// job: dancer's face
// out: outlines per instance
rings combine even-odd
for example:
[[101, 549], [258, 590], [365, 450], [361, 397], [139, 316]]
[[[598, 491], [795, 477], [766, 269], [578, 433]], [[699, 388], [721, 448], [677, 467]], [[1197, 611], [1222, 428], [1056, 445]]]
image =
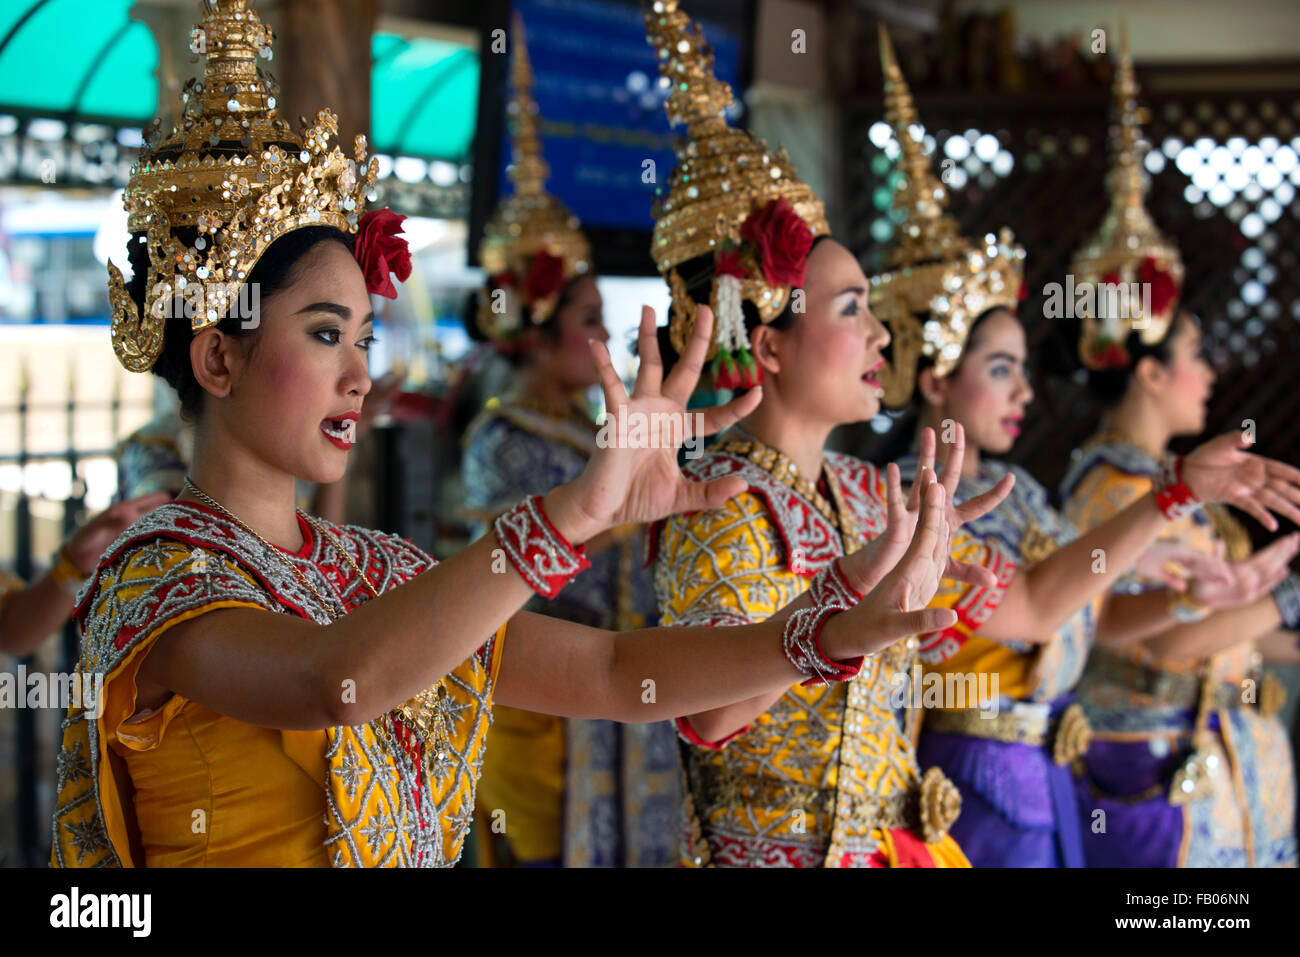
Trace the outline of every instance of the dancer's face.
[[1146, 380], [1147, 387], [1151, 390], [1156, 406], [1164, 416], [1173, 435], [1196, 435], [1204, 431], [1215, 374], [1202, 354], [1203, 338], [1199, 325], [1187, 313], [1180, 313], [1170, 340], [1170, 359], [1161, 365]]
[[573, 280], [564, 304], [557, 312], [551, 329], [546, 332], [534, 331], [529, 355], [539, 374], [559, 383], [565, 390], [585, 389], [599, 382], [599, 374], [593, 361], [588, 343], [592, 339], [607, 343], [609, 335], [603, 321], [603, 301], [594, 277], [589, 275]]
[[890, 341], [889, 333], [870, 311], [868, 303], [869, 283], [856, 258], [843, 245], [829, 239], [818, 243], [808, 257], [804, 291], [804, 313], [796, 313], [792, 327], [784, 331], [761, 325], [753, 334], [755, 355], [788, 406], [807, 421], [834, 426], [867, 420], [878, 414], [883, 391], [878, 378], [883, 364], [882, 350]]
[[1026, 408], [1033, 398], [1026, 367], [1027, 349], [1023, 326], [1007, 309], [997, 309], [979, 323], [966, 347], [957, 369], [944, 379], [936, 379], [930, 369], [924, 370], [919, 378], [923, 399], [940, 420], [949, 419], [964, 425], [967, 446], [994, 455], [1007, 454], [1020, 434]]
[[352, 253], [340, 243], [331, 241], [313, 246], [295, 265], [288, 282], [260, 303], [260, 323], [256, 334], [240, 341], [226, 336], [219, 361], [211, 359], [202, 346], [191, 353], [197, 367], [215, 361], [216, 377], [203, 385], [212, 393], [205, 402], [204, 419], [214, 417], [223, 430], [269, 466], [308, 481], [325, 484], [342, 478], [354, 437], [355, 422], [371, 384], [367, 371], [367, 353], [371, 340], [373, 316], [363, 274]]

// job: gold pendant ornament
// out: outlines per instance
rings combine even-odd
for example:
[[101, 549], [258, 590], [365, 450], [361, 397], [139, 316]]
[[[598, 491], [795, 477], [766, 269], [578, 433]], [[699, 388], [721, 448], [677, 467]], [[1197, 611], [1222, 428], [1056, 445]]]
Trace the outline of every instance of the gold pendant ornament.
[[1068, 706], [1062, 714], [1053, 741], [1053, 761], [1059, 766], [1065, 766], [1084, 756], [1090, 747], [1093, 732], [1083, 709], [1079, 703], [1075, 702]]
[[960, 815], [962, 800], [959, 790], [938, 767], [931, 767], [923, 775], [920, 794], [920, 812], [923, 840], [928, 844], [936, 844], [942, 841]]

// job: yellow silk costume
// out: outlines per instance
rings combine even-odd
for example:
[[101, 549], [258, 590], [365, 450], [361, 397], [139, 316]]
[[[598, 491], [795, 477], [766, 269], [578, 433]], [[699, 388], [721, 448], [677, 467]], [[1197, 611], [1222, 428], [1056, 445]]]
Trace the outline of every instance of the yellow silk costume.
[[[468, 828], [505, 627], [439, 683], [445, 690], [428, 705], [416, 698], [401, 710], [443, 725], [445, 750], [431, 737], [389, 713], [365, 725], [310, 731], [281, 731], [241, 722], [174, 694], [160, 708], [137, 714], [135, 679], [148, 652], [171, 627], [211, 611], [236, 607], [299, 615], [323, 624], [367, 601], [370, 593], [344, 560], [301, 519], [304, 547], [288, 558], [333, 605], [326, 609], [277, 558], [235, 524], [198, 506], [172, 503], [140, 519], [109, 550], [78, 609], [83, 628], [82, 674], [103, 677], [101, 698], [67, 713], [59, 759], [52, 859], [53, 866], [449, 866], [457, 860]], [[381, 593], [433, 566], [433, 560], [402, 539], [365, 530], [324, 524]]]
[[[867, 659], [860, 674], [849, 682], [810, 687], [796, 684], [750, 726], [723, 742], [703, 742], [685, 719], [679, 723], [688, 788], [683, 863], [689, 866], [966, 866], [965, 856], [945, 832], [960, 798], [945, 780], [921, 780], [903, 707], [918, 641], [909, 639]], [[734, 474], [747, 479], [751, 488], [719, 509], [668, 519], [659, 529], [655, 575], [664, 623], [725, 626], [765, 620], [802, 593], [815, 572], [883, 531], [886, 519], [883, 478], [872, 465], [831, 452], [824, 459], [829, 497], [799, 478], [786, 457], [759, 442], [723, 442], [685, 469], [695, 479], [708, 480]], [[913, 833], [924, 825], [928, 844]]]

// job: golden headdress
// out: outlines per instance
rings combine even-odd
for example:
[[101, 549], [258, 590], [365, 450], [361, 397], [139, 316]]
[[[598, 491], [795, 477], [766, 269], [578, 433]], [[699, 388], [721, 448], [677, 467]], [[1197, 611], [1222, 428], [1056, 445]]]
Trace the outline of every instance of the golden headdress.
[[[1125, 368], [1130, 361], [1123, 345], [1132, 331], [1138, 331], [1142, 342], [1154, 345], [1166, 335], [1183, 281], [1184, 269], [1177, 247], [1160, 233], [1145, 207], [1146, 182], [1143, 177], [1138, 90], [1125, 34], [1122, 30], [1120, 56], [1114, 87], [1113, 160], [1107, 183], [1111, 202], [1098, 232], [1078, 251], [1070, 268], [1077, 289], [1091, 289], [1098, 308], [1092, 308], [1087, 296], [1079, 297], [1083, 307], [1079, 357], [1090, 369]], [[1125, 295], [1112, 296], [1102, 290], [1115, 284]], [[1134, 282], [1143, 285], [1139, 296], [1126, 295]], [[1144, 303], [1149, 305], [1150, 316], [1145, 314]]]
[[478, 256], [489, 280], [480, 295], [476, 322], [484, 335], [497, 344], [507, 342], [523, 330], [520, 303], [521, 298], [535, 324], [548, 320], [565, 283], [591, 268], [591, 249], [576, 217], [554, 196], [544, 189], [550, 171], [542, 156], [538, 125], [538, 108], [532, 92], [534, 84], [521, 17], [515, 16], [513, 26], [515, 40], [510, 71], [511, 92], [506, 108], [513, 155], [506, 174], [514, 185], [514, 193], [502, 200], [485, 226]]
[[[676, 165], [669, 178], [667, 195], [656, 203], [651, 255], [668, 282], [672, 299], [670, 334], [675, 349], [683, 351], [694, 327], [696, 304], [689, 288], [709, 283], [709, 303], [717, 318], [709, 356], [736, 362], [751, 364], [740, 301], [750, 300], [764, 323], [778, 317], [790, 300], [793, 289], [802, 285], [807, 252], [815, 235], [829, 233], [822, 203], [810, 187], [798, 179], [785, 151], [771, 152], [761, 140], [728, 126], [723, 112], [733, 99], [731, 88], [713, 75], [714, 57], [699, 27], [678, 6], [677, 0], [655, 0], [645, 13], [648, 42], [654, 47], [659, 71], [672, 85], [666, 108], [670, 124], [686, 126], [686, 137], [676, 148]], [[709, 255], [714, 263], [703, 276], [681, 276], [677, 267], [694, 258]]]
[[891, 331], [893, 359], [882, 375], [885, 403], [894, 407], [906, 403], [913, 391], [920, 357], [932, 358], [935, 376], [947, 376], [958, 363], [974, 320], [984, 311], [1000, 306], [1016, 310], [1023, 282], [1024, 251], [1005, 227], [996, 237], [990, 233], [979, 243], [961, 237], [956, 220], [946, 210], [948, 190], [934, 175], [928, 158], [910, 131], [920, 123], [911, 95], [897, 62], [888, 34], [882, 23], [880, 37], [886, 121], [892, 127], [901, 151], [897, 167], [904, 175], [895, 200], [906, 216], [898, 228], [898, 240], [884, 253], [885, 272], [872, 278], [872, 310]]
[[[352, 160], [329, 143], [338, 130], [335, 114], [323, 109], [299, 137], [276, 113], [277, 87], [262, 75], [256, 58], [271, 59], [272, 34], [245, 0], [207, 0], [203, 19], [191, 34], [191, 51], [207, 56], [203, 78], [183, 87], [181, 124], [164, 137], [157, 121], [131, 174], [124, 198], [130, 232], [145, 234], [149, 257], [143, 317], [127, 290], [118, 267], [108, 264], [114, 352], [130, 371], [150, 370], [162, 349], [165, 321], [181, 298], [195, 332], [217, 323], [240, 298], [247, 276], [266, 249], [282, 235], [305, 226], [330, 226], [355, 234], [367, 194], [378, 173], [375, 159], [367, 165], [365, 136], [357, 136]], [[193, 242], [182, 242], [176, 231], [194, 232]]]

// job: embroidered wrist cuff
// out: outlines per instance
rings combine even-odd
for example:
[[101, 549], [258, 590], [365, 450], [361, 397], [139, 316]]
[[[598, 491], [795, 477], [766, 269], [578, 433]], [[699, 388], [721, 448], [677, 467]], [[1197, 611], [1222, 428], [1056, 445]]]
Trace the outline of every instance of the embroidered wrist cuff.
[[829, 617], [846, 609], [838, 605], [828, 604], [801, 609], [793, 613], [787, 621], [783, 630], [783, 650], [787, 658], [796, 669], [806, 676], [805, 687], [849, 680], [859, 674], [864, 660], [862, 656], [846, 661], [839, 661], [829, 658], [820, 645], [820, 633]]
[[1171, 521], [1175, 521], [1194, 511], [1201, 503], [1183, 479], [1183, 457], [1179, 456], [1170, 461], [1166, 461], [1162, 466], [1155, 494], [1156, 503], [1166, 518]]
[[583, 546], [573, 546], [563, 538], [546, 517], [541, 505], [541, 495], [527, 498], [495, 520], [494, 527], [498, 541], [513, 565], [525, 581], [541, 596], [552, 600], [576, 576], [590, 566]]
[[1289, 630], [1295, 630], [1300, 629], [1300, 578], [1293, 573], [1287, 575], [1273, 590], [1272, 594], [1280, 613], [1284, 627]]

